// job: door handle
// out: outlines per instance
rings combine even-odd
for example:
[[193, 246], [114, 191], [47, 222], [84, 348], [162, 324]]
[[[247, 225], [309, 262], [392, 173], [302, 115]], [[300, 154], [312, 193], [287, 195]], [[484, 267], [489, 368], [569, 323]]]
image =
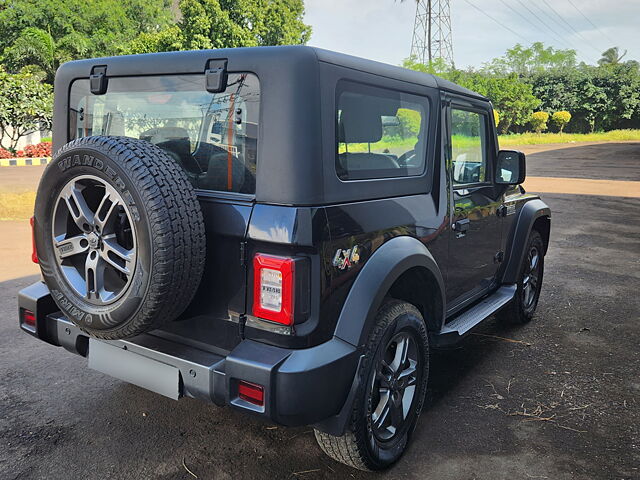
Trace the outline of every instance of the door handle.
[[470, 224], [470, 220], [468, 218], [464, 218], [455, 222], [453, 226], [453, 230], [458, 233], [466, 233], [469, 229]]

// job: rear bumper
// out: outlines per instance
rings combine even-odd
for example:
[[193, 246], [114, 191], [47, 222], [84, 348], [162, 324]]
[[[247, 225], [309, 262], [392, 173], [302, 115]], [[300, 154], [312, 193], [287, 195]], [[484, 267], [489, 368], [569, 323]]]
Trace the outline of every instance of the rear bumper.
[[[126, 340], [104, 341], [91, 338], [58, 312], [45, 284], [40, 281], [19, 292], [20, 320], [23, 308], [32, 312], [36, 315], [36, 329], [20, 324], [24, 331], [52, 345], [60, 346], [73, 353], [89, 358], [89, 366], [129, 382], [176, 399], [185, 396], [232, 407], [258, 415], [280, 424], [290, 426], [320, 424], [320, 428], [336, 433], [343, 428], [341, 420], [344, 416], [345, 404], [354, 386], [354, 378], [359, 359], [357, 349], [352, 345], [337, 338], [312, 348], [295, 350], [272, 346], [244, 339], [228, 354], [220, 355], [156, 336], [152, 332]], [[264, 405], [259, 407], [238, 397], [238, 383], [241, 379], [264, 387]]]

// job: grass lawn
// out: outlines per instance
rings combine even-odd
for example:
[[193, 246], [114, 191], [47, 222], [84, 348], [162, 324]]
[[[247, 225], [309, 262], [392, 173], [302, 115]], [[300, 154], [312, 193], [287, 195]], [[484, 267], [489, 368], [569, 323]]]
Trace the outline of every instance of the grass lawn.
[[499, 135], [499, 142], [500, 146], [520, 145], [528, 145], [558, 143], [591, 142], [640, 141], [640, 130], [632, 130], [615, 130], [607, 132], [598, 132], [589, 134], [555, 133], [541, 133], [543, 134], [530, 133], [506, 135]]

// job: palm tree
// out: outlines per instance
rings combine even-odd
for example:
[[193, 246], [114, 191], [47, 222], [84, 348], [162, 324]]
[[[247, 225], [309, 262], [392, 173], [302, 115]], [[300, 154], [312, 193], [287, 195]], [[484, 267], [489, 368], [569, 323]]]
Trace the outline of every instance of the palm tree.
[[615, 65], [620, 64], [622, 59], [624, 58], [627, 53], [626, 49], [622, 55], [619, 54], [619, 47], [611, 47], [602, 53], [602, 57], [598, 60], [598, 64], [602, 66], [603, 65]]

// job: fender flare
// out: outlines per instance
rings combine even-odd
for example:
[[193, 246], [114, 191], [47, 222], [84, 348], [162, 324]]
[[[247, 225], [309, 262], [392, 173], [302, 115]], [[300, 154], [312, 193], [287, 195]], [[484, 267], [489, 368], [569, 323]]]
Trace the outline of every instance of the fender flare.
[[503, 283], [510, 284], [516, 283], [520, 266], [525, 252], [525, 245], [536, 220], [541, 217], [547, 217], [550, 221], [551, 213], [550, 209], [541, 199], [534, 199], [526, 202], [521, 209], [517, 219], [512, 230], [510, 245], [507, 257], [506, 265], [503, 276]]
[[374, 322], [376, 314], [382, 303], [385, 296], [395, 281], [408, 270], [415, 267], [424, 267], [434, 276], [438, 285], [442, 309], [438, 319], [425, 319], [428, 327], [440, 329], [444, 320], [445, 290], [442, 274], [434, 258], [425, 245], [415, 238], [408, 236], [399, 236], [388, 241], [376, 250], [363, 266], [349, 292], [338, 319], [335, 332], [335, 336], [355, 346], [360, 346], [365, 343]]

